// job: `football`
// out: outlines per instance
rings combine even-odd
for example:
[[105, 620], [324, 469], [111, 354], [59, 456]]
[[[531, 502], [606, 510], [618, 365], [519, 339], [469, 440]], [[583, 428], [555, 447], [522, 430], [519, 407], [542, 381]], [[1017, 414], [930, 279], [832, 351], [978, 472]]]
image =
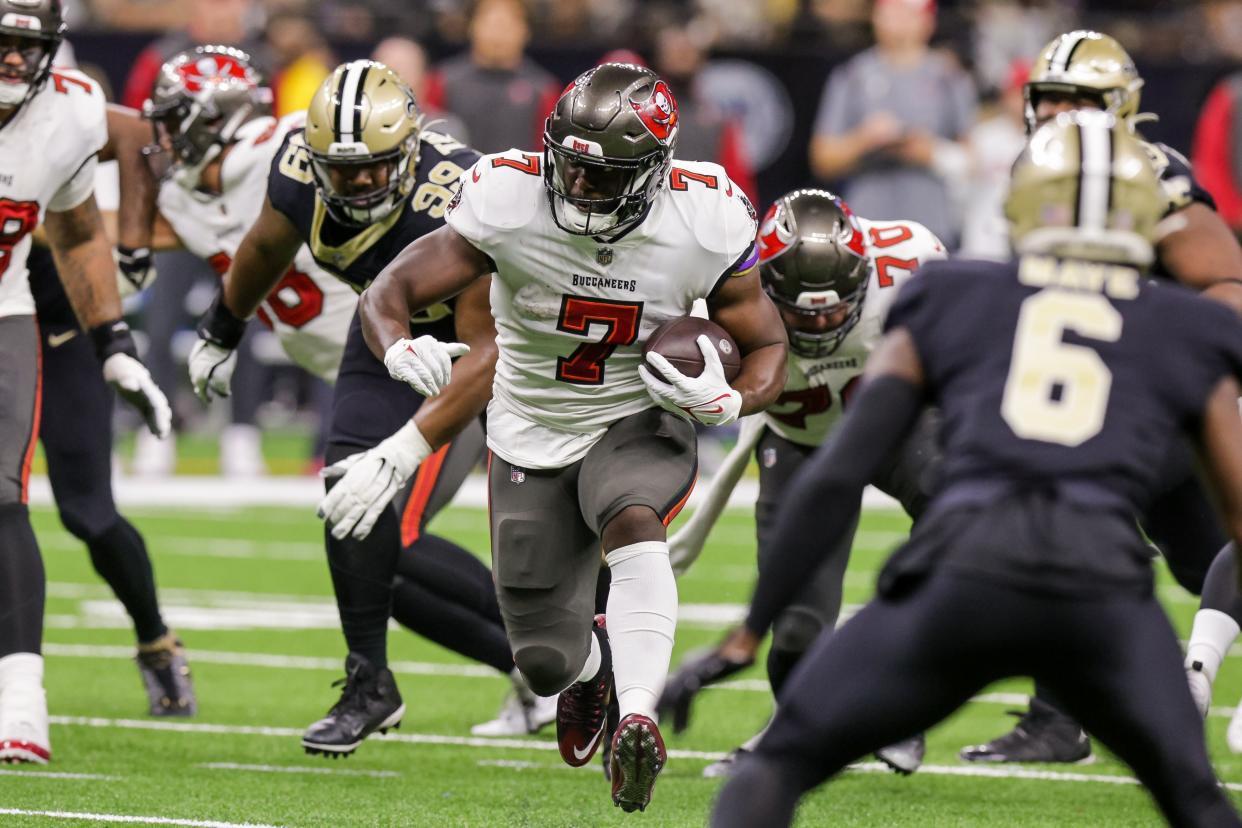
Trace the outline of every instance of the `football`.
[[[703, 372], [705, 365], [697, 340], [700, 335], [707, 335], [715, 347], [722, 364], [726, 379], [731, 383], [741, 370], [741, 356], [738, 346], [727, 331], [710, 320], [693, 316], [672, 318], [660, 325], [646, 340], [643, 347], [644, 361], [647, 354], [653, 351], [662, 355], [676, 368], [687, 376], [697, 377]], [[658, 379], [664, 379], [659, 372], [652, 370], [653, 375]]]

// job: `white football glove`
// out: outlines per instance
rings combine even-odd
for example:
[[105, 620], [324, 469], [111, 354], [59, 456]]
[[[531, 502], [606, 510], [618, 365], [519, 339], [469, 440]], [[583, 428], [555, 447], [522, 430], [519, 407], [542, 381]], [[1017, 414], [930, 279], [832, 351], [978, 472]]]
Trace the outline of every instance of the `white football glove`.
[[741, 394], [730, 387], [725, 378], [722, 364], [714, 347], [707, 335], [701, 335], [696, 339], [706, 364], [699, 377], [688, 377], [679, 371], [660, 354], [650, 351], [645, 358], [668, 382], [662, 382], [644, 365], [639, 366], [638, 371], [650, 395], [656, 403], [667, 410], [706, 425], [713, 426], [731, 423], [739, 416], [742, 405]]
[[151, 433], [161, 439], [167, 437], [171, 428], [171, 408], [164, 394], [151, 377], [148, 370], [140, 361], [125, 353], [114, 353], [104, 361], [102, 368], [104, 379], [128, 403], [141, 413]]
[[400, 339], [388, 348], [384, 357], [384, 363], [393, 378], [405, 382], [425, 398], [438, 395], [451, 379], [452, 358], [464, 355], [470, 351], [469, 345], [454, 342], [444, 343], [429, 335], [422, 335], [415, 339]]
[[188, 361], [190, 377], [195, 394], [205, 403], [209, 403], [214, 396], [225, 397], [230, 396], [230, 382], [237, 360], [236, 351], [223, 348], [200, 338], [191, 350]]
[[351, 455], [323, 469], [321, 475], [326, 478], [342, 477], [318, 504], [317, 515], [331, 525], [332, 536], [342, 541], [349, 534], [359, 540], [365, 539], [393, 497], [433, 450], [412, 420], [398, 431], [371, 449]]

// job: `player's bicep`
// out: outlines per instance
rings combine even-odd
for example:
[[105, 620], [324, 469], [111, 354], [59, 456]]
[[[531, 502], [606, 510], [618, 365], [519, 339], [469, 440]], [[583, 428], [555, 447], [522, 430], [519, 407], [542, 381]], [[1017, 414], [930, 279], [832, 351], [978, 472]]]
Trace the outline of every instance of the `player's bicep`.
[[88, 193], [87, 197], [74, 206], [64, 210], [49, 210], [45, 213], [44, 225], [49, 245], [55, 250], [63, 251], [73, 249], [98, 237], [105, 238], [103, 220], [94, 198]]
[[99, 153], [99, 161], [119, 160], [122, 155], [132, 155], [136, 158], [141, 158], [141, 148], [151, 142], [152, 134], [150, 126], [143, 120], [139, 112], [131, 108], [114, 104], [108, 104], [106, 113], [107, 131], [107, 141]]
[[387, 265], [367, 292], [371, 292], [378, 286], [385, 290], [396, 288], [401, 292], [413, 312], [458, 295], [481, 277], [491, 273], [495, 268], [490, 258], [450, 226], [445, 225], [411, 243]]
[[491, 279], [488, 275], [478, 278], [469, 286], [459, 294], [454, 307], [455, 327], [457, 339], [471, 346], [473, 354], [477, 350], [492, 351], [497, 350], [495, 326], [490, 304]]
[[1242, 419], [1239, 415], [1238, 398], [1241, 392], [1237, 382], [1233, 377], [1225, 377], [1218, 382], [1206, 404], [1198, 437], [1200, 452], [1213, 483], [1227, 525], [1233, 538], [1242, 548]]
[[273, 206], [270, 200], [266, 198], [259, 215], [240, 243], [237, 258], [238, 263], [245, 261], [245, 267], [268, 273], [283, 274], [292, 263], [303, 240], [297, 229], [287, 217]]
[[775, 306], [762, 288], [757, 267], [744, 275], [728, 277], [707, 301], [710, 318], [730, 333], [744, 354], [775, 344], [787, 344], [785, 329]]
[[1218, 214], [1205, 205], [1195, 202], [1178, 211], [1165, 220], [1173, 229], [1158, 243], [1157, 250], [1162, 266], [1177, 280], [1191, 287], [1201, 290], [1221, 281], [1242, 278], [1242, 246]]

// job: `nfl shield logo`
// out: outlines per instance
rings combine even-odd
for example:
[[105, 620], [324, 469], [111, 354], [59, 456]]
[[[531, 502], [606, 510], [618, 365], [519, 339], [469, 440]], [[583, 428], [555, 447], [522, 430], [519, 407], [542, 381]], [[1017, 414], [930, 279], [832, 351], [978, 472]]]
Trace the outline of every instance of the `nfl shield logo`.
[[775, 448], [769, 447], [763, 450], [761, 457], [761, 461], [764, 468], [770, 468], [774, 467], [777, 461], [777, 453]]
[[511, 465], [511, 482], [515, 484], [520, 484], [524, 482], [525, 478], [525, 471], [519, 468]]
[[597, 263], [602, 266], [607, 266], [611, 264], [613, 260], [613, 253], [612, 249], [604, 247], [599, 247], [596, 254]]

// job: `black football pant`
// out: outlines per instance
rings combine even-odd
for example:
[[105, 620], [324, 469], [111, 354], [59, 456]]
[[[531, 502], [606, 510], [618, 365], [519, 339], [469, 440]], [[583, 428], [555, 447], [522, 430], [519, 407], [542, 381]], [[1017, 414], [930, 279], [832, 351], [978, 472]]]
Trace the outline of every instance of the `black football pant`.
[[1126, 763], [1149, 790], [1168, 821], [1174, 826], [1242, 826], [1216, 779], [1206, 753], [1202, 724], [1187, 689], [1175, 634], [1154, 597], [1068, 599], [1027, 592], [977, 577], [939, 571], [897, 599], [877, 598], [831, 636], [822, 636], [789, 678], [772, 725], [752, 756], [743, 758], [717, 801], [710, 825], [720, 828], [789, 825], [799, 797], [862, 756], [939, 723], [991, 682], [1011, 676], [1032, 675], [1052, 689], [1072, 713]]
[[139, 643], [153, 642], [167, 631], [160, 614], [152, 565], [142, 535], [117, 512], [111, 486], [113, 393], [102, 377], [102, 367], [88, 338], [80, 332], [48, 252], [34, 248], [29, 262], [42, 342], [43, 378], [40, 436], [47, 464], [49, 480], [63, 526], [87, 546], [94, 569], [105, 580], [132, 619]]
[[[427, 459], [375, 524], [367, 538], [336, 540], [325, 525], [326, 552], [347, 647], [381, 667], [387, 664], [387, 626], [390, 617], [439, 644], [507, 672], [514, 668], [495, 598], [490, 572], [472, 554], [446, 539], [425, 533], [426, 524], [450, 499], [483, 452], [482, 430], [472, 427]], [[376, 445], [403, 426], [415, 413], [424, 399], [405, 384], [391, 378], [383, 364], [371, 354], [362, 338], [360, 320], [354, 315], [333, 394], [332, 419], [324, 463], [330, 464]], [[442, 324], [425, 325], [419, 332], [454, 339], [451, 317]]]

